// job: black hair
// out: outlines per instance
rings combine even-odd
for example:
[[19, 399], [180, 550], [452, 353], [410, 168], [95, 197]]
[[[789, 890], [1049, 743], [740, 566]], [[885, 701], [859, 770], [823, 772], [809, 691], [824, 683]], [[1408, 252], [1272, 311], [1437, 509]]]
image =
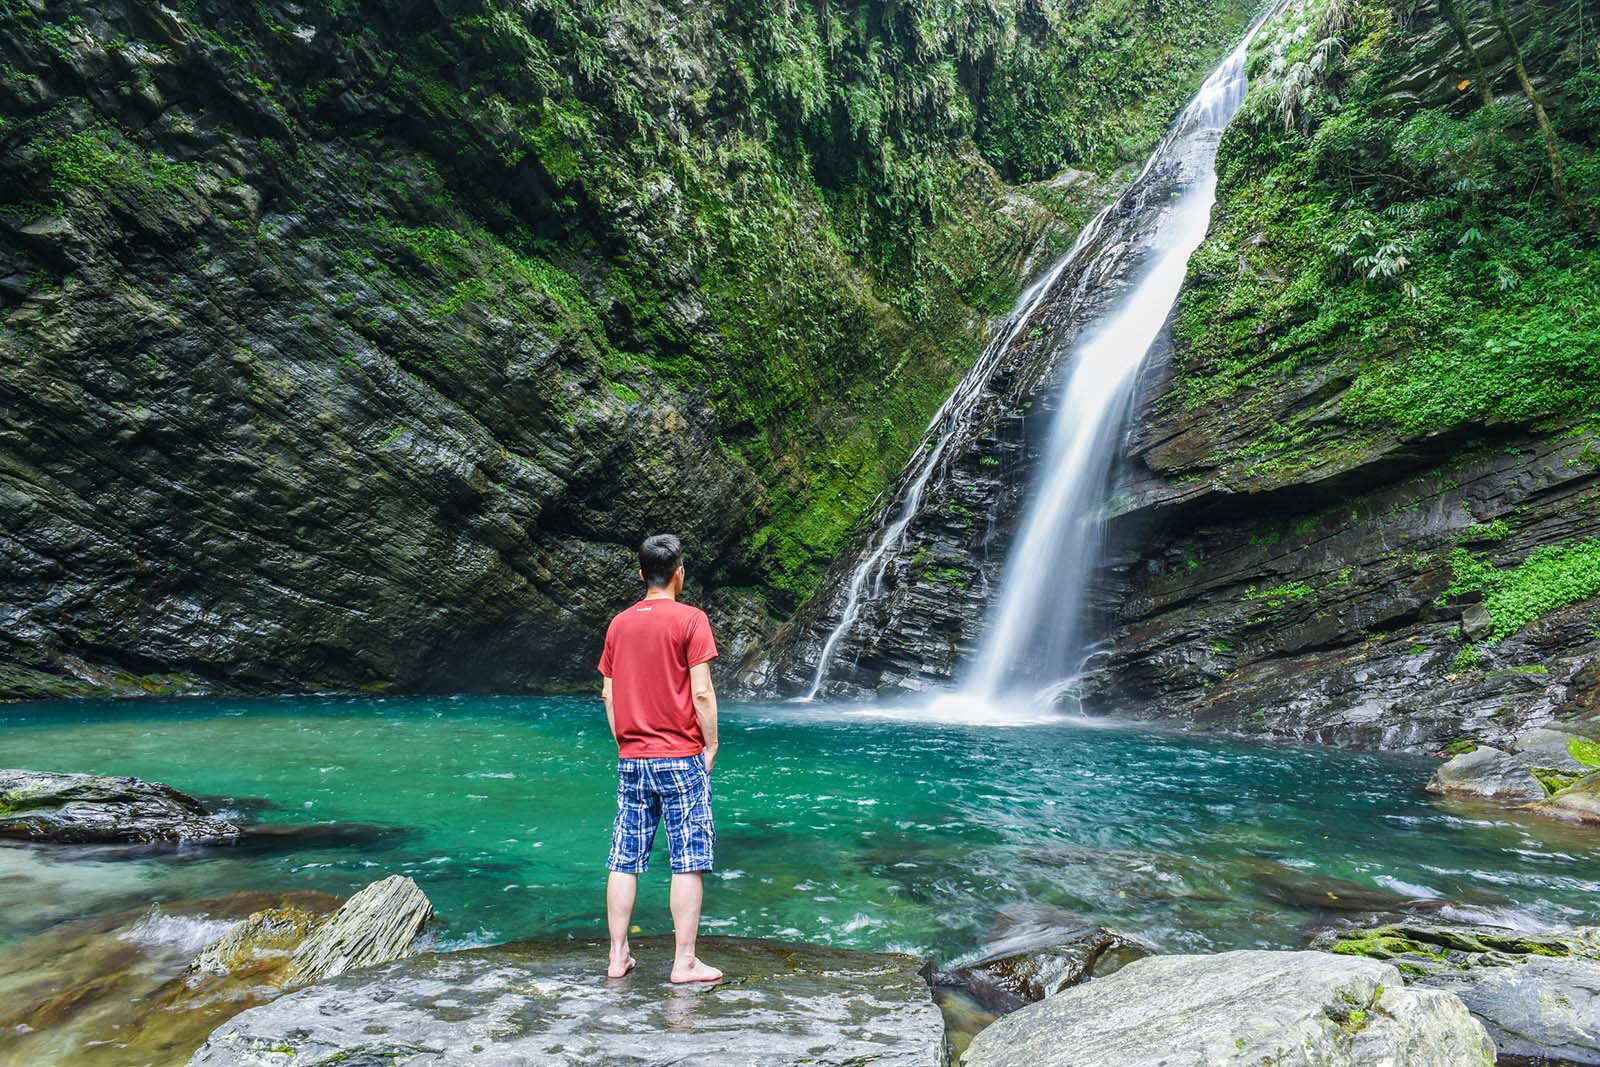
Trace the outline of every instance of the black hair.
[[639, 566], [648, 588], [663, 588], [670, 583], [674, 573], [683, 561], [681, 541], [677, 536], [669, 533], [651, 535], [643, 541], [639, 550]]

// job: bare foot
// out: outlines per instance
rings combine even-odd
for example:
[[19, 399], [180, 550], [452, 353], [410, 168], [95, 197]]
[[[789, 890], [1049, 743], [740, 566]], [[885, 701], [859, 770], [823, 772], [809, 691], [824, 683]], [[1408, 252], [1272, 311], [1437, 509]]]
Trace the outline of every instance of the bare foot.
[[675, 961], [670, 980], [674, 983], [715, 982], [723, 978], [723, 972], [706, 964], [696, 957], [691, 957], [687, 964], [681, 964]]
[[621, 978], [635, 968], [636, 964], [634, 957], [628, 955], [620, 960], [616, 957], [612, 957], [609, 963], [607, 977], [614, 979]]

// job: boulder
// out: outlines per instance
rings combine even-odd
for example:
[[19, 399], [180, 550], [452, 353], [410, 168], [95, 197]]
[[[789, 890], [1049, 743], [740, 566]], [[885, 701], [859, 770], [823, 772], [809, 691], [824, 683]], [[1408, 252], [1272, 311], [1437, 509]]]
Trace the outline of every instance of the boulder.
[[1325, 942], [1334, 953], [1363, 956], [1393, 963], [1409, 983], [1447, 991], [1459, 997], [1485, 1025], [1501, 1054], [1533, 1060], [1555, 1060], [1578, 1064], [1600, 1064], [1600, 926], [1532, 934], [1505, 928], [1451, 924], [1405, 923], [1340, 933]]
[[1427, 790], [1436, 793], [1508, 801], [1531, 802], [1545, 798], [1547, 791], [1532, 771], [1530, 761], [1525, 757], [1488, 746], [1482, 746], [1456, 756], [1441, 766], [1427, 785]]
[[1529, 811], [1582, 823], [1600, 825], [1600, 772], [1594, 772], [1549, 796], [1526, 807]]
[[1003, 1017], [975, 1038], [963, 1060], [964, 1067], [1172, 1067], [1179, 1064], [1227, 1064], [1239, 1067], [1465, 1067], [1495, 1063], [1494, 1045], [1458, 998], [1440, 990], [1406, 987], [1392, 964], [1322, 953], [1245, 950], [1212, 955], [1153, 956], [1133, 962], [1107, 978], [1085, 983]]
[[435, 915], [429, 899], [409, 877], [392, 876], [364, 887], [299, 945], [290, 964], [290, 980], [294, 983], [312, 982], [343, 974], [346, 970], [396, 960], [412, 953], [417, 938]]
[[241, 834], [238, 825], [208, 815], [199, 801], [165, 785], [135, 778], [8, 769], [0, 769], [0, 838], [76, 844], [97, 843], [143, 843], [169, 841], [235, 841]]
[[671, 938], [651, 937], [634, 942], [638, 969], [624, 980], [604, 977], [605, 945], [599, 941], [527, 942], [452, 953], [423, 954], [322, 982], [246, 1012], [218, 1028], [190, 1060], [190, 1067], [301, 1067], [329, 1063], [540, 1065], [790, 1064], [937, 1067], [943, 1054], [943, 1023], [913, 958], [752, 939], [702, 938], [704, 955], [726, 969], [729, 979], [712, 987], [670, 985]]

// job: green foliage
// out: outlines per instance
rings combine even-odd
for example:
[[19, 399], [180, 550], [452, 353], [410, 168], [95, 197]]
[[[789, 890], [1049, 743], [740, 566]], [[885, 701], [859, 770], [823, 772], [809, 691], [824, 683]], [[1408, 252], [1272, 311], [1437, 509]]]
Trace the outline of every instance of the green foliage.
[[1457, 548], [1451, 555], [1453, 578], [1447, 597], [1480, 590], [1486, 591], [1485, 606], [1493, 623], [1488, 643], [1495, 644], [1552, 611], [1600, 595], [1600, 538], [1580, 542], [1541, 546], [1516, 567], [1506, 570], [1496, 568], [1485, 556]]
[[1266, 601], [1269, 607], [1278, 607], [1285, 603], [1303, 599], [1312, 595], [1314, 591], [1306, 582], [1296, 580], [1264, 590], [1258, 590], [1252, 586], [1242, 595], [1245, 601]]
[[1469, 645], [1459, 651], [1452, 664], [1454, 670], [1461, 672], [1476, 670], [1480, 668], [1483, 656], [1480, 650], [1474, 646]]
[[[1600, 234], [1557, 200], [1539, 135], [1520, 100], [1484, 109], [1463, 101], [1431, 107], [1398, 98], [1393, 89], [1412, 77], [1417, 39], [1444, 32], [1432, 7], [1407, 14], [1374, 0], [1310, 6], [1305, 15], [1263, 35], [1252, 57], [1252, 89], [1219, 154], [1219, 210], [1211, 235], [1195, 256], [1175, 327], [1180, 366], [1172, 401], [1189, 408], [1229, 403], [1231, 416], [1268, 420], [1271, 399], [1334, 380], [1346, 385], [1340, 401], [1268, 426], [1249, 453], [1232, 458], [1253, 463], [1252, 477], [1282, 477], [1354, 455], [1375, 434], [1427, 432], [1465, 424], [1600, 414]], [[1600, 159], [1588, 77], [1578, 92], [1547, 94], [1574, 199], [1600, 209]], [[1560, 78], [1572, 54], [1564, 50], [1573, 13], [1542, 9], [1520, 44], [1540, 78]]]
[[1569, 737], [1568, 750], [1573, 759], [1590, 770], [1600, 769], [1600, 742], [1581, 736]]

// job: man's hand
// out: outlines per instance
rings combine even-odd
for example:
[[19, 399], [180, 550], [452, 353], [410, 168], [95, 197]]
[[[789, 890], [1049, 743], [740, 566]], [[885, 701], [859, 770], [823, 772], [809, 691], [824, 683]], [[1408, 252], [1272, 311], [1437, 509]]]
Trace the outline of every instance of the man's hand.
[[709, 663], [701, 663], [690, 667], [690, 679], [693, 702], [704, 745], [704, 762], [708, 776], [715, 760], [719, 745], [717, 715], [717, 701], [712, 682]]
[[613, 682], [611, 676], [603, 676], [601, 695], [604, 706], [609, 728], [614, 740], [618, 743], [620, 750], [620, 741], [617, 739], [614, 704]]

